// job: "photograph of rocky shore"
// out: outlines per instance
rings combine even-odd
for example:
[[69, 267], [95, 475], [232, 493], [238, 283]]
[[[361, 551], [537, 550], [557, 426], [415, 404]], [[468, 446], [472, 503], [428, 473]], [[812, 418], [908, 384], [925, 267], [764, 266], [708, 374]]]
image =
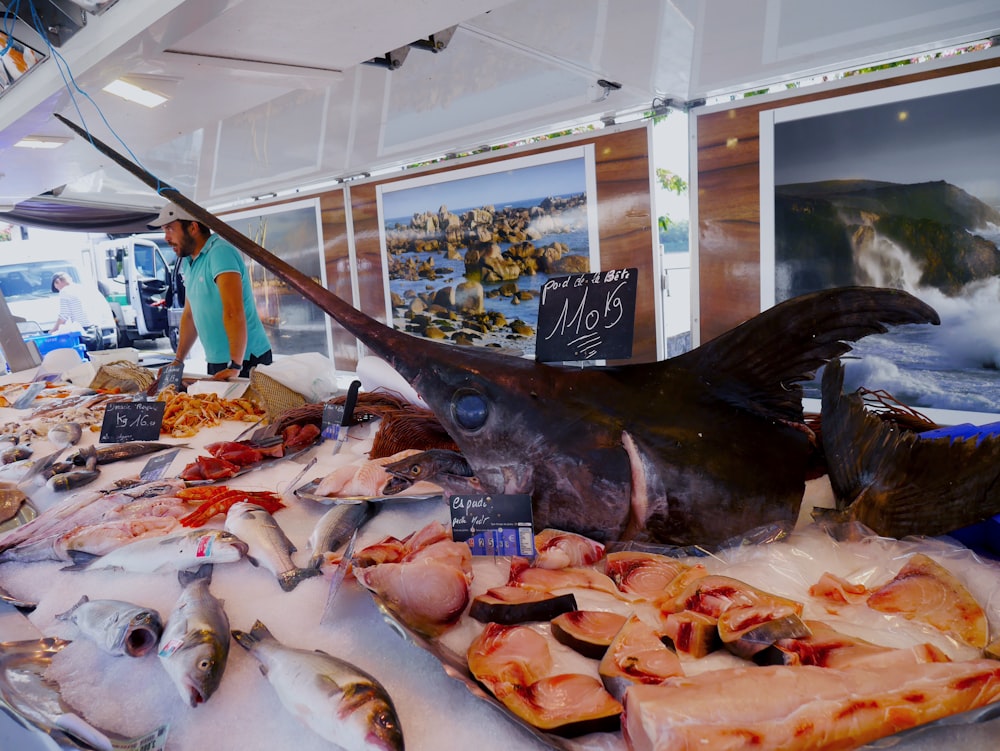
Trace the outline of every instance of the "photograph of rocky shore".
[[942, 325], [933, 327], [901, 326], [884, 335], [867, 337], [857, 344], [847, 367], [845, 388], [883, 389], [911, 406], [1000, 414], [1000, 227], [1000, 130], [1000, 83], [971, 78], [969, 88], [856, 107], [775, 124], [775, 204], [774, 273], [775, 302], [816, 289], [855, 284], [900, 288], [914, 294], [937, 309]]
[[592, 201], [592, 157], [585, 149], [570, 149], [542, 156], [518, 159], [450, 172], [447, 179], [406, 181], [384, 189], [380, 197], [381, 227], [387, 274], [389, 316], [395, 327], [415, 335], [459, 345], [494, 347], [526, 357], [534, 357], [540, 288], [551, 277], [588, 272], [597, 256], [595, 205]]

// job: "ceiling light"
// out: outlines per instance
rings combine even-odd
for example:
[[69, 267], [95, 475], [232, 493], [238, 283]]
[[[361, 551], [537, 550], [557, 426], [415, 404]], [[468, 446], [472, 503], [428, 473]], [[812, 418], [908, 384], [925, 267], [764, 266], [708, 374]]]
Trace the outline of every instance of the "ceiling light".
[[37, 149], [53, 149], [59, 147], [71, 140], [67, 137], [47, 136], [34, 135], [27, 136], [15, 143], [15, 147]]
[[103, 90], [119, 97], [139, 104], [149, 108], [155, 107], [167, 101], [167, 97], [136, 85], [123, 79], [119, 78], [106, 85]]

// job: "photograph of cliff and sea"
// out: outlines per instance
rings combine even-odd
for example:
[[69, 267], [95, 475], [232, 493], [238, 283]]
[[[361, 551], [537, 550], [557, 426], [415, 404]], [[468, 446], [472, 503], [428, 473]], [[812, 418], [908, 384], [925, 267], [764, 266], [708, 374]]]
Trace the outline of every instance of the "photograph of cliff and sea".
[[[1000, 413], [1000, 127], [1000, 84], [992, 84], [778, 122], [774, 125], [774, 302], [819, 289], [845, 285], [869, 285], [905, 289], [934, 307], [941, 318], [941, 326], [907, 325], [859, 341], [847, 362], [845, 389], [882, 389], [910, 407]], [[816, 384], [809, 384], [806, 396], [817, 396]]]
[[494, 347], [523, 357], [535, 357], [540, 289], [549, 278], [586, 272], [597, 267], [596, 206], [590, 199], [593, 157], [585, 149], [575, 148], [535, 158], [507, 160], [477, 168], [460, 169], [428, 180], [419, 179], [383, 186], [379, 199], [380, 221], [387, 279], [389, 317], [395, 327], [418, 336], [458, 345]]

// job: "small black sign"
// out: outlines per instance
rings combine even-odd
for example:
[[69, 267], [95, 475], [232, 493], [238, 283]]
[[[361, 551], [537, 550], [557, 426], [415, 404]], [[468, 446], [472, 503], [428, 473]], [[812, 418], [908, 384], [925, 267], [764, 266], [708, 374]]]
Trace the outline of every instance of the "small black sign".
[[162, 401], [131, 401], [129, 402], [114, 402], [107, 404], [99, 440], [103, 443], [116, 443], [142, 440], [151, 441], [159, 439], [166, 402]]
[[170, 465], [178, 454], [180, 449], [178, 448], [152, 457], [145, 465], [138, 475], [143, 482], [151, 482], [161, 479]]
[[324, 439], [329, 439], [340, 440], [342, 435], [346, 438], [347, 428], [342, 425], [344, 414], [344, 405], [331, 403], [327, 402], [324, 406], [322, 417], [322, 427], [321, 434]]
[[353, 416], [358, 394], [361, 384], [357, 379], [351, 382], [344, 404], [326, 403], [323, 409], [321, 434], [324, 439], [331, 439], [346, 441], [348, 428]]
[[527, 494], [506, 495], [450, 495], [449, 502], [453, 541], [468, 543], [473, 555], [535, 557], [531, 499]]
[[575, 361], [602, 359], [629, 359], [632, 354], [632, 348], [638, 268], [593, 272], [549, 279], [542, 287], [540, 301], [536, 342], [536, 360], [540, 362]]
[[167, 388], [173, 386], [177, 392], [182, 391], [182, 381], [184, 366], [180, 363], [165, 366], [160, 372], [156, 386], [155, 393], [158, 394]]

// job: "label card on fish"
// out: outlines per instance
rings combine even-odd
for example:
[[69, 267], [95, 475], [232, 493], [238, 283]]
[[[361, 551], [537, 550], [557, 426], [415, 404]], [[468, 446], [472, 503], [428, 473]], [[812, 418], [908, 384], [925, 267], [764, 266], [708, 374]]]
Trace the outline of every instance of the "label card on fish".
[[173, 386], [179, 392], [181, 391], [184, 366], [180, 363], [167, 366], [163, 368], [159, 376], [156, 388], [155, 393], [158, 394], [168, 387]]
[[160, 454], [150, 459], [139, 473], [140, 479], [144, 482], [150, 482], [161, 479], [172, 462], [179, 452], [179, 448], [174, 450]]
[[162, 751], [165, 747], [168, 734], [169, 726], [163, 725], [148, 733], [142, 736], [127, 740], [122, 740], [112, 739], [112, 746], [115, 751]]
[[540, 362], [575, 361], [610, 359], [629, 359], [632, 354], [638, 268], [630, 268], [586, 273], [549, 279], [541, 288], [536, 339], [536, 360]]
[[154, 441], [159, 438], [166, 402], [162, 401], [137, 401], [135, 402], [114, 402], [107, 404], [99, 440], [103, 443], [118, 443], [132, 441]]
[[531, 557], [535, 556], [531, 497], [526, 494], [506, 495], [454, 495], [449, 497], [449, 504], [453, 539], [457, 542], [468, 542], [473, 555], [494, 556], [512, 556]]

